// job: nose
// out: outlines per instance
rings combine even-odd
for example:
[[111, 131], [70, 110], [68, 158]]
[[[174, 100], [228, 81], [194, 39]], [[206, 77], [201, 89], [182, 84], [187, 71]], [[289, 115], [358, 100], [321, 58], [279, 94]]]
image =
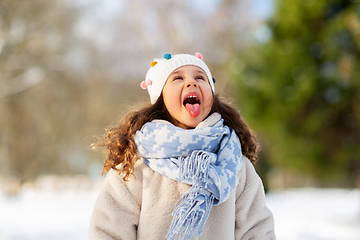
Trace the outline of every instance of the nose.
[[192, 87], [198, 87], [198, 85], [196, 81], [192, 79], [190, 80], [186, 83], [186, 86], [187, 88]]

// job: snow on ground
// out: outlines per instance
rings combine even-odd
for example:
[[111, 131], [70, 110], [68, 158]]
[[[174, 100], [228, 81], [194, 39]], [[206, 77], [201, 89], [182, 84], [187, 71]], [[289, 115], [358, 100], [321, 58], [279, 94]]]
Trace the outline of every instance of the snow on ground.
[[45, 191], [29, 191], [21, 193], [19, 196], [0, 196], [0, 240], [78, 240], [87, 239], [88, 224], [90, 217], [92, 208], [95, 202], [98, 191], [72, 191], [51, 192]]
[[280, 192], [274, 192], [267, 195], [267, 205], [273, 211], [275, 222], [275, 230], [277, 235], [277, 239], [282, 240], [360, 240], [360, 190], [330, 189], [299, 189], [297, 190], [291, 190]]
[[[360, 240], [360, 190], [334, 189], [296, 189], [284, 191], [274, 192], [267, 194], [268, 207], [273, 211], [275, 221], [275, 228], [278, 240]], [[88, 223], [98, 191], [59, 191], [27, 190], [22, 192], [17, 196], [8, 197], [0, 193], [0, 240], [87, 240]]]

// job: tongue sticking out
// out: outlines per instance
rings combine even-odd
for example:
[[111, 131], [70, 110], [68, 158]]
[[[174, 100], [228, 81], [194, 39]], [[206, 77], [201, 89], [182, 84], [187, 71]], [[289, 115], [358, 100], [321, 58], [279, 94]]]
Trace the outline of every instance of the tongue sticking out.
[[189, 104], [188, 102], [185, 106], [186, 110], [188, 111], [191, 116], [192, 117], [197, 118], [195, 117], [199, 116], [200, 112], [200, 105], [198, 103], [194, 104]]

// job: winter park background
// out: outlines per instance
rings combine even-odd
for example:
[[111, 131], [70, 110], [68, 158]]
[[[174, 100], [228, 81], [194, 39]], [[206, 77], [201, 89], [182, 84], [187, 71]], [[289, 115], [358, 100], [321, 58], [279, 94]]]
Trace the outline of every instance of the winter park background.
[[256, 169], [264, 182], [268, 205], [273, 212], [277, 237], [281, 240], [360, 240], [360, 0], [187, 0], [175, 1], [155, 0], [151, 1], [109, 0], [36, 0], [30, 1], [0, 0], [0, 240], [27, 240], [86, 239], [90, 215], [101, 184], [102, 151], [92, 151], [89, 145], [100, 141], [106, 127], [118, 121], [128, 109], [148, 100], [148, 96], [139, 86], [152, 59], [165, 53], [190, 53], [201, 52], [216, 79], [216, 91], [239, 108], [245, 120], [256, 133], [262, 148]]
[[[28, 189], [23, 191], [16, 197], [0, 195], [0, 240], [86, 240], [90, 215], [98, 190], [72, 189], [55, 191], [44, 185], [41, 189], [36, 190]], [[347, 189], [321, 189], [307, 188], [305, 189], [291, 189], [269, 193], [267, 197], [268, 206], [273, 212], [275, 220], [275, 230], [278, 240], [360, 240], [360, 222], [359, 218], [360, 206], [360, 191]]]

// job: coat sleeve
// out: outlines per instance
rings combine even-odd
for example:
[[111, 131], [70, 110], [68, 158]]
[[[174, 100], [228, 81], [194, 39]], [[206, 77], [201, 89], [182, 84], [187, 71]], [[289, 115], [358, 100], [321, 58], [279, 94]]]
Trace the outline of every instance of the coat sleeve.
[[265, 195], [262, 182], [260, 178], [249, 160], [245, 158], [244, 161], [243, 166], [238, 176], [239, 178], [239, 182], [236, 193], [235, 223], [235, 236], [237, 240], [243, 239], [262, 240], [262, 239], [271, 240], [276, 239], [274, 231], [274, 222], [272, 213], [267, 207], [265, 203]]
[[139, 223], [140, 209], [140, 202], [139, 197], [132, 190], [136, 187], [134, 183], [125, 182], [117, 172], [113, 170], [111, 170], [106, 177], [95, 204], [91, 217], [90, 222], [88, 240], [136, 240], [138, 221]]

